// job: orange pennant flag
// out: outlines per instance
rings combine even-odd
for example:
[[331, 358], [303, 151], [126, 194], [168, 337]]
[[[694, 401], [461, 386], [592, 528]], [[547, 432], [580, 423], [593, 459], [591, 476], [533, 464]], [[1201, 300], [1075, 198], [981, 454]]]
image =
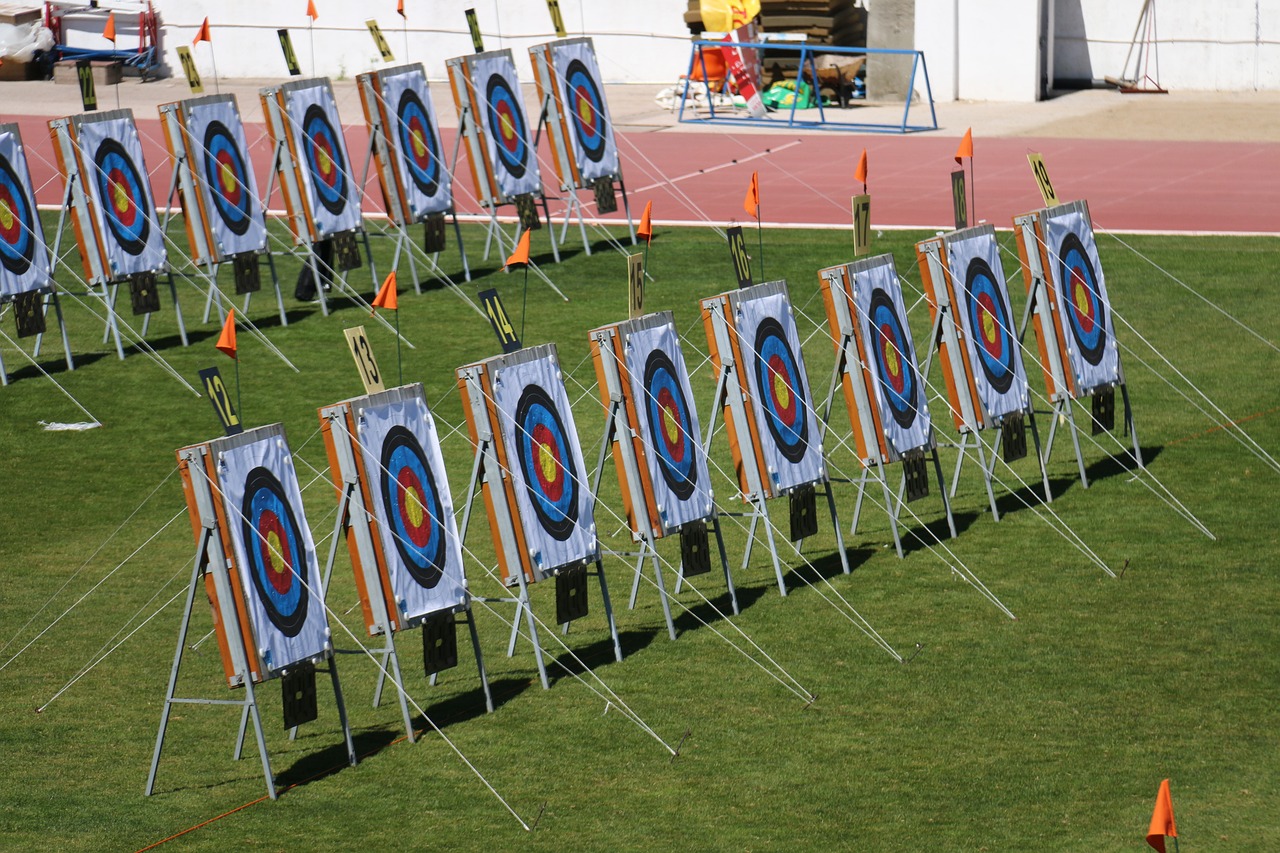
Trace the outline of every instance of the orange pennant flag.
[[397, 12], [402, 18], [406, 18], [405, 10], [404, 5], [404, 0], [398, 0], [397, 5]]
[[105, 39], [110, 41], [114, 44], [116, 41], [116, 29], [115, 25], [114, 12], [110, 12], [108, 16], [102, 35]]
[[642, 216], [640, 224], [637, 230], [637, 236], [643, 238], [647, 243], [651, 243], [652, 235], [651, 215], [652, 201], [647, 201]]
[[313, 21], [318, 19], [318, 13], [313, 0], [308, 0], [306, 15]]
[[955, 153], [954, 158], [957, 164], [963, 165], [962, 158], [966, 157], [973, 158], [973, 152], [972, 127], [970, 127], [963, 136]]
[[1147, 843], [1160, 853], [1165, 853], [1165, 836], [1177, 838], [1177, 832], [1168, 779], [1164, 779], [1160, 785], [1146, 838]]
[[[381, 308], [394, 311], [398, 309], [397, 274], [393, 269], [386, 277], [372, 303], [374, 309]], [[377, 312], [371, 311], [371, 315]]]
[[215, 348], [233, 359], [238, 360], [237, 351], [235, 321], [234, 308], [228, 313]]
[[753, 171], [749, 187], [744, 202], [744, 209], [746, 213], [754, 218], [758, 218], [760, 200], [759, 193], [758, 172]]
[[211, 38], [209, 20], [206, 16], [192, 43], [193, 47], [202, 41], [207, 41], [211, 43]]
[[529, 262], [530, 230], [525, 230], [521, 235], [519, 242], [512, 254], [507, 258], [505, 266], [509, 268], [516, 265], [523, 265], [527, 266]]
[[868, 157], [867, 150], [864, 148], [862, 152], [855, 171], [855, 180], [865, 185], [868, 177]]

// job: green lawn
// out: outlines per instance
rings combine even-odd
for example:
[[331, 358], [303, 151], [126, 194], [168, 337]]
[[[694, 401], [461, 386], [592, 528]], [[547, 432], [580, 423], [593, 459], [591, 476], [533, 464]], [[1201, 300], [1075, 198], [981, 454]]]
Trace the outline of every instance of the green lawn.
[[[764, 661], [693, 592], [681, 593], [676, 643], [667, 640], [655, 589], [644, 584], [636, 610], [625, 610], [629, 567], [607, 560], [626, 660], [613, 663], [598, 597], [567, 643], [672, 748], [689, 732], [678, 757], [561, 667], [544, 693], [528, 645], [505, 657], [507, 604], [476, 612], [498, 710], [486, 716], [469, 647], [434, 689], [421, 676], [416, 632], [400, 643], [411, 695], [529, 825], [529, 835], [436, 734], [405, 743], [395, 700], [370, 707], [376, 669], [366, 657], [342, 656], [339, 665], [361, 764], [347, 768], [327, 680], [320, 679], [321, 716], [291, 743], [281, 725], [279, 688], [260, 690], [273, 768], [287, 791], [183, 836], [178, 847], [297, 849], [575, 849], [1140, 850], [1159, 780], [1170, 776], [1183, 850], [1273, 850], [1280, 846], [1280, 594], [1276, 578], [1276, 474], [1170, 388], [1133, 330], [1119, 331], [1148, 468], [1218, 537], [1211, 542], [1111, 459], [1124, 436], [1085, 444], [1092, 487], [1080, 488], [1069, 443], [1060, 436], [1050, 466], [1055, 513], [1122, 577], [1110, 578], [1004, 488], [1001, 523], [992, 522], [977, 468], [965, 466], [954, 507], [959, 535], [945, 556], [910, 542], [904, 561], [894, 555], [884, 512], [871, 505], [847, 545], [853, 575], [841, 575], [829, 523], [789, 566], [790, 597], [780, 598], [763, 549], [738, 571], [745, 538], [735, 520], [725, 520], [743, 614], [731, 620], [818, 699], [807, 705], [699, 620]], [[122, 363], [101, 341], [101, 324], [70, 298], [64, 300], [78, 368], [68, 373], [48, 340], [40, 363], [104, 425], [88, 432], [44, 432], [37, 423], [86, 418], [5, 341], [0, 348], [14, 381], [0, 391], [0, 838], [7, 849], [137, 849], [259, 799], [264, 789], [255, 750], [232, 762], [237, 710], [180, 706], [173, 716], [155, 797], [142, 796], [193, 551], [173, 451], [219, 433], [212, 408], [135, 350]], [[240, 333], [242, 414], [249, 425], [283, 421], [296, 454], [309, 520], [324, 558], [336, 511], [315, 410], [362, 391], [341, 330], [363, 322], [387, 376], [396, 375], [396, 343], [356, 305], [338, 298], [331, 317], [291, 299], [297, 261], [279, 260], [291, 324], [282, 329], [264, 293], [249, 314], [301, 370], [294, 374], [242, 329]], [[1107, 235], [1098, 240], [1115, 309], [1266, 449], [1280, 448], [1279, 354]], [[533, 247], [569, 303], [530, 276], [524, 342], [557, 342], [586, 458], [595, 460], [603, 427], [586, 330], [626, 317], [626, 263], [601, 239], [589, 258], [573, 243], [555, 266], [541, 232]], [[456, 502], [461, 506], [472, 459], [453, 370], [497, 351], [490, 326], [453, 294], [433, 284], [417, 297], [401, 267], [404, 380], [423, 382], [441, 431]], [[1270, 341], [1280, 341], [1274, 238], [1125, 238], [1126, 242]], [[659, 229], [651, 254], [647, 308], [674, 310], [705, 425], [714, 386], [696, 303], [732, 285], [726, 245], [710, 230]], [[769, 276], [789, 279], [813, 394], [824, 395], [833, 361], [815, 271], [852, 258], [847, 232], [770, 231], [765, 237]], [[233, 363], [213, 349], [218, 323], [199, 324], [200, 294], [180, 283], [192, 346], [180, 347], [168, 295], [149, 335], [159, 354], [194, 385], [198, 369], [216, 364], [234, 386]], [[918, 348], [928, 335], [911, 233], [883, 233], [876, 246], [897, 255]], [[181, 693], [230, 699], [211, 639], [186, 654]], [[481, 230], [466, 230], [476, 276], [467, 293], [496, 286], [519, 326], [523, 278], [480, 260]], [[481, 512], [467, 541], [472, 592], [493, 595], [491, 539]], [[339, 554], [329, 618], [363, 634], [349, 563]], [[607, 546], [624, 548], [616, 477], [607, 470], [596, 515]], [[837, 404], [827, 456], [837, 477], [857, 476], [844, 409]], [[910, 663], [900, 665], [845, 618], [843, 597]], [[960, 560], [1019, 618], [1011, 620], [951, 572]], [[936, 490], [910, 508], [938, 532], [941, 509]], [[1024, 302], [1015, 256], [1004, 255], [1017, 316]], [[728, 603], [715, 573], [695, 580], [719, 609]], [[552, 584], [532, 590], [539, 615], [554, 620]], [[854, 487], [839, 481], [835, 492], [845, 524], [853, 513]], [[198, 598], [191, 643], [209, 632], [209, 611]], [[933, 418], [950, 441], [950, 420], [935, 390]], [[52, 698], [105, 649], [113, 652], [56, 699]], [[722, 434], [712, 452], [722, 471], [732, 465]], [[542, 636], [552, 656], [578, 669], [550, 635]], [[390, 240], [376, 240], [380, 274], [390, 261]], [[1013, 465], [1022, 479], [1039, 479], [1032, 459]], [[373, 286], [364, 269], [352, 275], [367, 299]], [[722, 507], [735, 489], [716, 474]], [[460, 266], [452, 249], [441, 260], [451, 273]], [[1028, 353], [1033, 390], [1044, 385]], [[948, 478], [956, 451], [941, 449]], [[335, 623], [340, 647], [355, 647]]]

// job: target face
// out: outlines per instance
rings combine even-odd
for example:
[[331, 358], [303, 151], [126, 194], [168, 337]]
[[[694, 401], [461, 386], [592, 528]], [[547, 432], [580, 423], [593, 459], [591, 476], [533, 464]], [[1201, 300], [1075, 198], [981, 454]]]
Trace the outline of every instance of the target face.
[[918, 383], [908, 338], [891, 298], [884, 290], [877, 288], [871, 293], [868, 317], [868, 330], [875, 356], [877, 376], [884, 392], [894, 421], [904, 429], [910, 428], [917, 416]]
[[426, 108], [417, 93], [407, 88], [400, 97], [396, 110], [398, 145], [411, 180], [421, 193], [430, 196], [435, 195], [439, 187], [441, 171], [441, 158], [439, 144]]
[[381, 456], [381, 497], [397, 550], [412, 577], [424, 588], [433, 589], [442, 578], [446, 558], [446, 536], [443, 521], [443, 510], [438, 489], [422, 447], [412, 433], [401, 425], [388, 430]]
[[23, 183], [7, 157], [0, 156], [0, 261], [5, 269], [16, 275], [24, 275], [30, 268], [34, 259], [36, 244], [32, 207]]
[[1106, 309], [1100, 296], [1097, 276], [1081, 239], [1074, 233], [1067, 233], [1058, 252], [1060, 263], [1058, 280], [1066, 310], [1067, 325], [1078, 346], [1081, 355], [1090, 365], [1099, 366], [1103, 358], [1106, 341]]
[[674, 494], [681, 500], [687, 500], [694, 495], [697, 478], [694, 445], [696, 438], [690, 415], [690, 408], [678, 378], [677, 369], [664, 351], [656, 349], [650, 353], [644, 368], [645, 409], [653, 445], [663, 479]]
[[130, 255], [141, 255], [146, 248], [150, 231], [149, 203], [144, 176], [124, 147], [117, 140], [108, 138], [101, 142], [93, 157], [95, 178], [102, 203], [103, 219], [118, 245]]
[[307, 567], [302, 531], [280, 480], [265, 467], [255, 467], [248, 473], [241, 510], [242, 532], [248, 559], [248, 574], [269, 621], [286, 637], [297, 637], [306, 621], [310, 595], [300, 577]]
[[236, 235], [245, 235], [252, 224], [252, 219], [248, 172], [243, 155], [231, 131], [221, 121], [209, 121], [203, 140], [204, 164], [204, 176], [217, 213], [225, 225]]
[[320, 202], [331, 214], [340, 215], [346, 209], [348, 191], [347, 166], [343, 153], [343, 146], [323, 107], [313, 103], [305, 111], [302, 125], [305, 161]]
[[803, 396], [803, 385], [795, 356], [787, 341], [784, 329], [776, 319], [770, 317], [762, 320], [757, 328], [754, 347], [756, 377], [769, 431], [783, 456], [793, 463], [798, 463], [804, 458], [808, 445], [808, 419], [807, 402]]
[[485, 103], [488, 114], [489, 131], [496, 143], [497, 156], [500, 163], [514, 178], [522, 178], [527, 171], [530, 152], [527, 142], [527, 128], [518, 94], [502, 74], [492, 74], [489, 79], [485, 91]]
[[988, 382], [998, 394], [1009, 392], [1015, 377], [1015, 343], [1011, 333], [1010, 319], [1006, 311], [1004, 299], [993, 270], [985, 259], [977, 257], [970, 261], [965, 280], [969, 328], [975, 342], [981, 368]]
[[580, 59], [573, 59], [568, 64], [565, 74], [567, 101], [566, 106], [570, 114], [573, 131], [581, 146], [584, 155], [593, 162], [600, 162], [605, 154], [608, 142], [604, 103], [599, 87], [586, 65]]
[[576, 468], [568, 436], [561, 418], [547, 392], [537, 385], [529, 385], [523, 391], [517, 404], [514, 418], [516, 429], [516, 463], [522, 471], [537, 519], [545, 531], [557, 540], [564, 541], [570, 537], [578, 521], [578, 486], [580, 475]]

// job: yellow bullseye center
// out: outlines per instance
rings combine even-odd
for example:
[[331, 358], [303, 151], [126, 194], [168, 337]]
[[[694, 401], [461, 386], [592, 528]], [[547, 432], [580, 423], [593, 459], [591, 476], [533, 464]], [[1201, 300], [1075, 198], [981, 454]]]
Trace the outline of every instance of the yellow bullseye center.
[[1087, 289], [1077, 275], [1074, 288], [1076, 308], [1081, 314], [1088, 314], [1090, 301], [1088, 295]]
[[673, 412], [669, 409], [663, 409], [663, 414], [662, 418], [663, 424], [663, 428], [669, 443], [675, 444], [679, 439], [679, 424]]
[[900, 366], [896, 348], [890, 346], [886, 348], [886, 366], [891, 375], [897, 375], [900, 371]]
[[989, 311], [983, 310], [982, 315], [982, 329], [985, 339], [990, 342], [996, 341], [996, 327], [994, 319]]
[[332, 170], [332, 160], [325, 149], [317, 146], [317, 161], [322, 172], [327, 173]]
[[515, 136], [515, 128], [514, 123], [511, 117], [503, 114], [500, 118], [500, 131], [504, 139], [510, 139]]
[[118, 182], [113, 182], [111, 189], [114, 208], [119, 211], [124, 211], [128, 209], [129, 205], [129, 197], [123, 185]]
[[553, 481], [556, 475], [557, 462], [551, 449], [545, 444], [540, 444], [538, 454], [538, 463], [543, 479], [548, 482]]
[[222, 164], [220, 171], [220, 180], [225, 192], [231, 192], [235, 190], [237, 183], [235, 174], [230, 164]]
[[421, 131], [415, 130], [411, 134], [411, 144], [416, 157], [421, 158], [426, 152], [426, 145]]
[[266, 537], [266, 541], [270, 557], [271, 569], [278, 574], [283, 574], [287, 569], [287, 565], [283, 557], [282, 544], [278, 533], [274, 531], [269, 531]]
[[583, 124], [592, 124], [592, 106], [584, 99], [579, 104], [579, 115]]
[[11, 208], [7, 201], [0, 201], [0, 227], [6, 230], [10, 229], [15, 221], [15, 217]]
[[421, 526], [426, 515], [425, 508], [418, 491], [416, 488], [411, 487], [406, 489], [405, 500], [405, 511], [411, 526], [417, 528]]
[[779, 374], [773, 373], [773, 395], [779, 406], [784, 409], [789, 408], [790, 404], [790, 389], [784, 378]]

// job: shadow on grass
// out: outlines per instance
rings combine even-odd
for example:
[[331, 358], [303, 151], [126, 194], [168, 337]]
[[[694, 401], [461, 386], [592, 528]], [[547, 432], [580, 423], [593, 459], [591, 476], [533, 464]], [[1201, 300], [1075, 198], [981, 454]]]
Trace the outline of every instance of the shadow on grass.
[[[1136, 461], [1133, 457], [1131, 448], [1125, 448], [1104, 458], [1086, 464], [1085, 471], [1090, 484], [1116, 476], [1130, 476], [1137, 470]], [[1148, 466], [1159, 456], [1163, 449], [1162, 445], [1140, 446], [1144, 466]], [[1060, 492], [1057, 487], [1060, 481], [1055, 478], [1052, 482], [1055, 498], [1074, 487], [1081, 485], [1078, 476], [1062, 478], [1065, 482]], [[1074, 453], [1069, 451], [1069, 457], [1074, 463]], [[1087, 458], [1088, 450], [1084, 449]]]
[[[50, 348], [51, 339], [46, 336], [41, 356], [37, 358], [38, 368], [24, 357], [19, 356], [18, 366], [14, 366], [15, 359], [11, 355], [5, 365], [9, 384], [26, 379], [43, 379], [45, 372], [55, 378], [60, 374], [69, 374], [60, 340], [55, 348]], [[78, 354], [73, 350], [73, 363], [77, 369], [88, 366], [108, 356], [115, 357], [113, 344], [111, 352], [97, 352]]]
[[[570, 649], [555, 657], [546, 656], [546, 665], [548, 680], [552, 684], [581, 675], [589, 669], [594, 670], [616, 662], [612, 638], [607, 634], [585, 646], [575, 645], [573, 641], [574, 636], [572, 630], [568, 636], [560, 635]], [[624, 657], [634, 654], [651, 644], [659, 632], [655, 628], [625, 631], [619, 631], [619, 638]], [[559, 625], [554, 629], [559, 633]], [[549, 645], [544, 642], [544, 650]]]
[[[899, 529], [904, 557], [917, 551], [930, 549], [951, 541], [945, 513], [940, 513], [938, 517], [921, 525], [903, 526]], [[974, 511], [955, 512], [953, 509], [953, 517], [957, 538], [973, 525], [981, 513]]]
[[[725, 589], [714, 596], [703, 593], [710, 600], [686, 605], [678, 615], [673, 614], [673, 623], [679, 636], [707, 625], [713, 625], [724, 617], [733, 617], [732, 600]], [[770, 587], [766, 583], [749, 586], [740, 586], [735, 582], [735, 590], [740, 612], [744, 612], [765, 595]], [[713, 571], [712, 577], [722, 577], [722, 572]], [[694, 577], [694, 580], [705, 577], [701, 575]]]
[[[794, 565], [783, 574], [788, 591], [834, 579], [844, 573], [844, 567], [838, 551], [832, 551], [821, 555], [809, 557], [807, 564]], [[851, 573], [855, 571], [875, 554], [875, 550], [868, 548], [851, 548], [847, 547], [844, 552]]]

